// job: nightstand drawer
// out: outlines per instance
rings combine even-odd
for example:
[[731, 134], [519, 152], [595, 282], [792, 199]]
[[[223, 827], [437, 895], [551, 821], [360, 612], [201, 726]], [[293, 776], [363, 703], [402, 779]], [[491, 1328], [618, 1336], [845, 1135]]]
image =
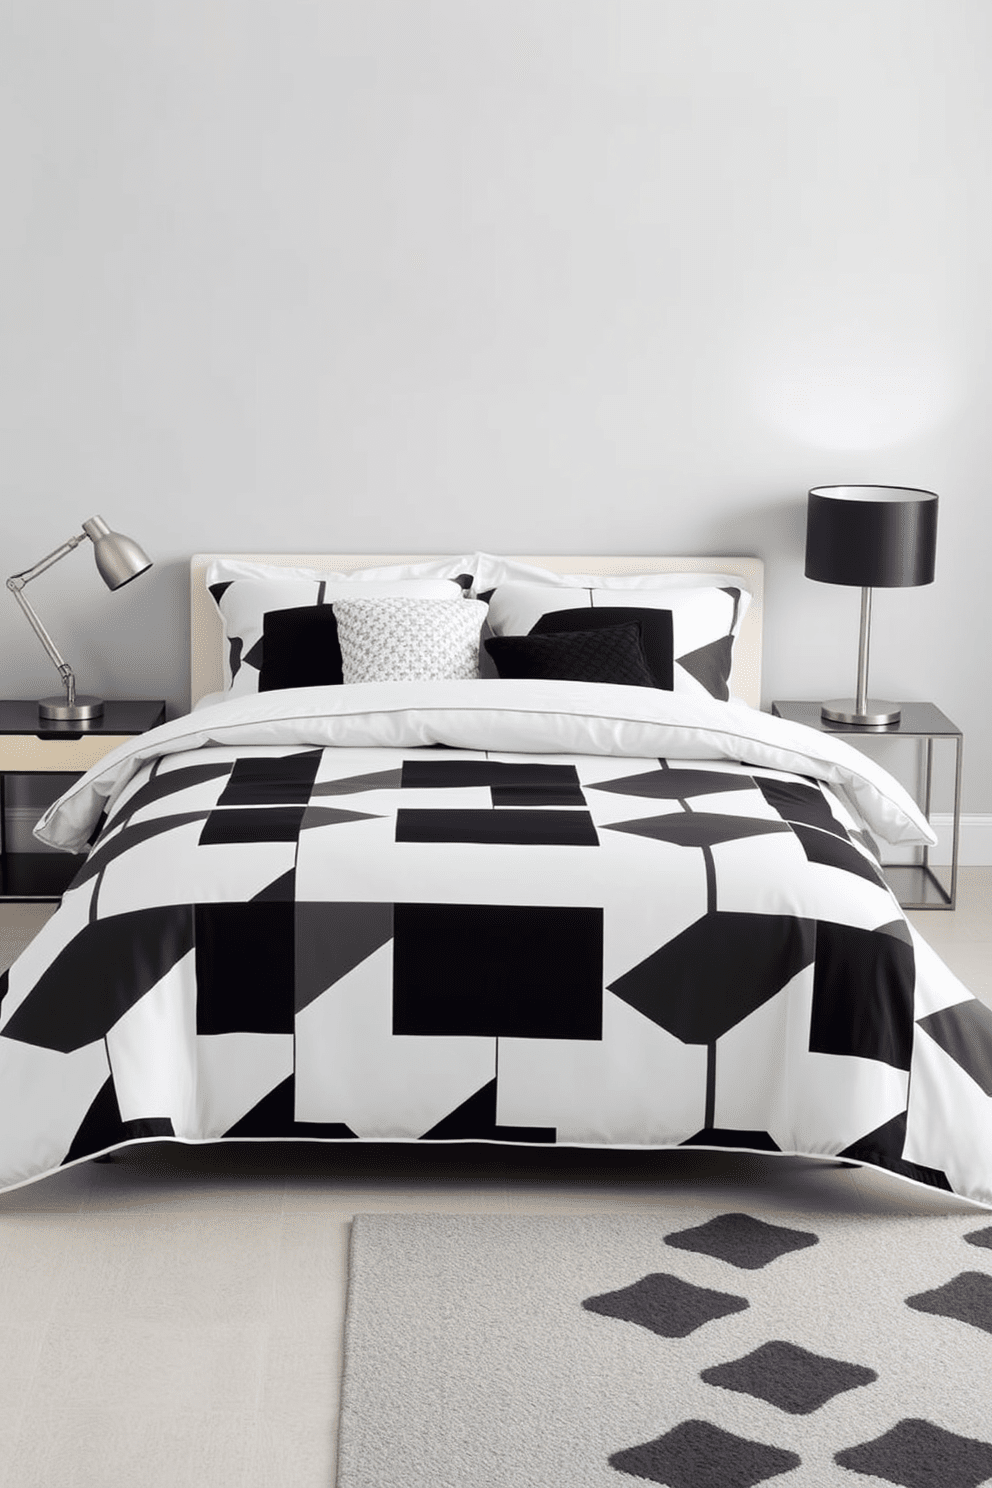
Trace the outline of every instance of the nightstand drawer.
[[[67, 887], [82, 858], [32, 850], [10, 851], [6, 821], [8, 776], [53, 775], [79, 776], [100, 763], [114, 750], [163, 723], [166, 710], [162, 699], [109, 699], [101, 716], [78, 726], [40, 720], [37, 700], [0, 699], [0, 904], [6, 901], [58, 900]], [[56, 795], [61, 787], [51, 780], [40, 794]], [[44, 808], [33, 800], [28, 815]]]
[[131, 739], [130, 735], [102, 735], [72, 739], [41, 739], [34, 735], [18, 734], [14, 735], [0, 735], [0, 771], [11, 773], [26, 772], [82, 773], [98, 762], [113, 749]]

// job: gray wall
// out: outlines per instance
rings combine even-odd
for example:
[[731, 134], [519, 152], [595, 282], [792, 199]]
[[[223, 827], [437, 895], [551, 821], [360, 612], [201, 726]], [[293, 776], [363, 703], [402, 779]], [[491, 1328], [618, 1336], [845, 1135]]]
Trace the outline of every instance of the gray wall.
[[[187, 700], [186, 561], [193, 550], [756, 552], [767, 561], [765, 699], [850, 692], [857, 658], [858, 593], [807, 582], [802, 573], [805, 492], [812, 484], [871, 482], [927, 486], [941, 495], [937, 581], [929, 588], [876, 594], [872, 679], [878, 693], [936, 699], [967, 731], [965, 810], [992, 812], [992, 709], [987, 678], [992, 262], [990, 189], [992, 7], [984, 0], [89, 0], [0, 0], [0, 492], [4, 573], [28, 566], [96, 511], [141, 541], [158, 561], [151, 574], [115, 596], [102, 588], [86, 549], [37, 582], [31, 593], [87, 690]], [[1, 599], [0, 695], [51, 692], [55, 674], [9, 597]]]

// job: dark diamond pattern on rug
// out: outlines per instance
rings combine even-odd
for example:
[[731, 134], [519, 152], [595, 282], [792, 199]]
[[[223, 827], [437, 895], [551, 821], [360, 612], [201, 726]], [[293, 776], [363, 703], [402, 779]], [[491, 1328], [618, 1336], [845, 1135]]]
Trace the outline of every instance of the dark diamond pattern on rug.
[[981, 1272], [965, 1271], [940, 1287], [910, 1296], [905, 1304], [914, 1310], [961, 1321], [992, 1334], [992, 1276]]
[[977, 1488], [992, 1476], [992, 1444], [952, 1433], [921, 1419], [907, 1418], [878, 1438], [836, 1453], [834, 1461], [849, 1470], [908, 1488]]
[[992, 1249], [992, 1226], [978, 1231], [971, 1232], [963, 1237], [966, 1243], [976, 1246]]
[[762, 1268], [784, 1255], [819, 1243], [815, 1233], [792, 1229], [762, 1221], [744, 1213], [731, 1212], [717, 1216], [704, 1224], [665, 1236], [665, 1243], [672, 1247], [708, 1255], [742, 1269], [754, 1270]]
[[691, 1420], [682, 1423], [662, 1436], [644, 1444], [614, 1453], [608, 1459], [611, 1466], [623, 1473], [673, 1488], [752, 1488], [800, 1465], [802, 1459], [793, 1452], [737, 1436], [704, 1421]]
[[712, 1320], [749, 1308], [750, 1304], [746, 1298], [687, 1283], [678, 1277], [667, 1273], [651, 1273], [630, 1286], [583, 1300], [583, 1308], [605, 1316], [636, 1324], [663, 1337], [683, 1338]]
[[837, 1394], [874, 1382], [879, 1376], [871, 1369], [813, 1353], [786, 1341], [772, 1340], [740, 1359], [703, 1370], [700, 1376], [706, 1383], [761, 1399], [790, 1414], [807, 1415], [819, 1409]]

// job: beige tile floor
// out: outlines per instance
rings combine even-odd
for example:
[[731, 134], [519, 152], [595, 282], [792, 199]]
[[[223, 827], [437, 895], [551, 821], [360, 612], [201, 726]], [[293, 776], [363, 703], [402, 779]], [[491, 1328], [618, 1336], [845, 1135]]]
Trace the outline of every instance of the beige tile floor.
[[[882, 1212], [961, 1208], [959, 1201], [925, 1193], [874, 1173], [804, 1160], [699, 1152], [644, 1154], [453, 1147], [425, 1148], [252, 1144], [197, 1148], [152, 1144], [127, 1151], [111, 1164], [85, 1164], [0, 1198], [0, 1488], [307, 1488], [332, 1488], [350, 1221], [355, 1212], [374, 1210], [559, 1213], [652, 1208], [670, 1199], [746, 1203], [749, 1208]], [[957, 912], [919, 912], [911, 918], [962, 980], [992, 1005], [992, 868], [963, 870]], [[33, 906], [0, 907], [0, 966], [45, 917]]]

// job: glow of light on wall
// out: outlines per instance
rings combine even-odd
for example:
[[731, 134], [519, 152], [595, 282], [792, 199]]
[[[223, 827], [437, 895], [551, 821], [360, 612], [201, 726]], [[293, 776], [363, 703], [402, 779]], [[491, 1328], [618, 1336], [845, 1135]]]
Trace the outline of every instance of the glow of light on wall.
[[837, 326], [819, 334], [758, 349], [746, 372], [753, 399], [761, 418], [802, 443], [825, 450], [872, 450], [890, 448], [924, 437], [948, 418], [961, 397], [960, 380], [932, 340], [913, 344], [908, 338]]

